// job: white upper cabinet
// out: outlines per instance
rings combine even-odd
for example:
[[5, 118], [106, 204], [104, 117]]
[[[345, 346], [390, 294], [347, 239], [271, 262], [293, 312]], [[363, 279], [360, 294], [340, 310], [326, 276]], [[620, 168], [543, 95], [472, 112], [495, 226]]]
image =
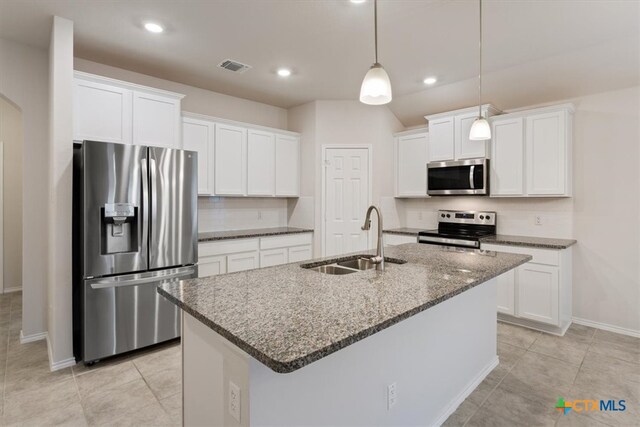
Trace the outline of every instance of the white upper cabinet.
[[215, 159], [214, 163], [215, 173], [215, 195], [238, 196], [244, 196], [247, 192], [247, 130], [244, 128], [223, 124], [217, 124], [215, 131]]
[[94, 140], [107, 142], [181, 148], [181, 101], [183, 95], [77, 71], [74, 74], [73, 122], [74, 128], [74, 140]]
[[88, 80], [81, 79], [76, 76], [74, 83], [73, 117], [74, 133], [74, 140], [80, 141], [85, 140], [92, 140], [108, 142], [130, 144], [132, 136], [132, 92], [124, 88]]
[[572, 188], [571, 165], [573, 105], [564, 104], [497, 116], [492, 119], [493, 138], [492, 143], [491, 176], [490, 191], [492, 197], [570, 197]]
[[144, 92], [134, 91], [133, 96], [133, 143], [137, 145], [143, 145], [164, 147], [171, 148], [182, 148], [181, 139], [181, 128], [180, 124], [181, 104], [180, 100], [172, 97]]
[[428, 148], [429, 134], [425, 131], [417, 133], [414, 132], [409, 134], [405, 133], [396, 135], [395, 142], [395, 179], [396, 197], [427, 197], [426, 174], [426, 167], [428, 160]]
[[182, 134], [183, 140], [183, 149], [198, 152], [198, 195], [214, 195], [214, 137], [215, 127], [214, 123], [202, 120], [186, 117], [184, 117]]
[[522, 117], [508, 118], [501, 118], [498, 115], [492, 122], [492, 136], [490, 170], [490, 191], [492, 196], [523, 196], [525, 192], [524, 175], [524, 120]]
[[[471, 107], [464, 109], [431, 115], [424, 117], [428, 120], [429, 126], [429, 161], [447, 161], [487, 157], [489, 141], [473, 141], [469, 139], [469, 133], [473, 122], [478, 116], [478, 107]], [[483, 116], [487, 118], [499, 113], [499, 110], [489, 104], [486, 104], [481, 107]]]
[[295, 197], [299, 196], [300, 177], [300, 141], [298, 137], [286, 135], [276, 135], [275, 150], [275, 195], [282, 197]]
[[247, 172], [248, 176], [247, 181], [247, 196], [275, 196], [276, 155], [275, 136], [273, 133], [249, 129], [247, 133]]

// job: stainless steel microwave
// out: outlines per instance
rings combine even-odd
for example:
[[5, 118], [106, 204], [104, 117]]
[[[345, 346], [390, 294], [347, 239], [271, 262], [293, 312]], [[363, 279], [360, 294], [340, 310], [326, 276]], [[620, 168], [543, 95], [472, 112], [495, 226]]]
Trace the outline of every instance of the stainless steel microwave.
[[489, 167], [489, 160], [482, 158], [455, 161], [433, 162], [427, 163], [427, 195], [489, 195], [489, 183], [488, 179]]

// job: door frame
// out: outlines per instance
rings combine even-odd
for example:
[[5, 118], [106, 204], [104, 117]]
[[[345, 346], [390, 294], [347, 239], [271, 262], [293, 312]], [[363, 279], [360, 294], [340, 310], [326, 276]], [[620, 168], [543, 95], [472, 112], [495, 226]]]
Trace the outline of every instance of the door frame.
[[[327, 206], [326, 197], [327, 197], [326, 193], [327, 161], [327, 151], [331, 149], [366, 149], [368, 156], [368, 189], [367, 193], [368, 199], [368, 205], [372, 204], [373, 195], [372, 186], [373, 188], [372, 175], [373, 145], [371, 144], [321, 144], [322, 153], [321, 162], [322, 175], [321, 186], [322, 184], [321, 197], [321, 224], [322, 228], [321, 247], [321, 257], [326, 257], [326, 204]], [[367, 233], [367, 249], [371, 248], [371, 230]]]

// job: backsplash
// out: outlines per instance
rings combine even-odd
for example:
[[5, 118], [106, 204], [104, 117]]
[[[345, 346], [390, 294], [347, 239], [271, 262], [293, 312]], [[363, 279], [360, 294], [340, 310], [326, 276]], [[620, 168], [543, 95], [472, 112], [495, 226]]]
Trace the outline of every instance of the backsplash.
[[198, 232], [205, 232], [287, 226], [287, 199], [260, 198], [198, 197]]

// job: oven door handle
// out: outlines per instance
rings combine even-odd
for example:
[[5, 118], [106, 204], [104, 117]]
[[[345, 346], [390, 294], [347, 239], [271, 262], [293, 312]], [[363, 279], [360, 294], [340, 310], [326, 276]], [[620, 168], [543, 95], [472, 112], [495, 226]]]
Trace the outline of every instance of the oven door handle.
[[470, 189], [475, 189], [474, 180], [475, 165], [471, 165], [473, 166], [470, 166], [469, 175], [469, 181]]
[[459, 239], [446, 238], [433, 236], [418, 236], [418, 243], [432, 243], [448, 245], [456, 245], [473, 248], [477, 248], [480, 246], [478, 241]]

